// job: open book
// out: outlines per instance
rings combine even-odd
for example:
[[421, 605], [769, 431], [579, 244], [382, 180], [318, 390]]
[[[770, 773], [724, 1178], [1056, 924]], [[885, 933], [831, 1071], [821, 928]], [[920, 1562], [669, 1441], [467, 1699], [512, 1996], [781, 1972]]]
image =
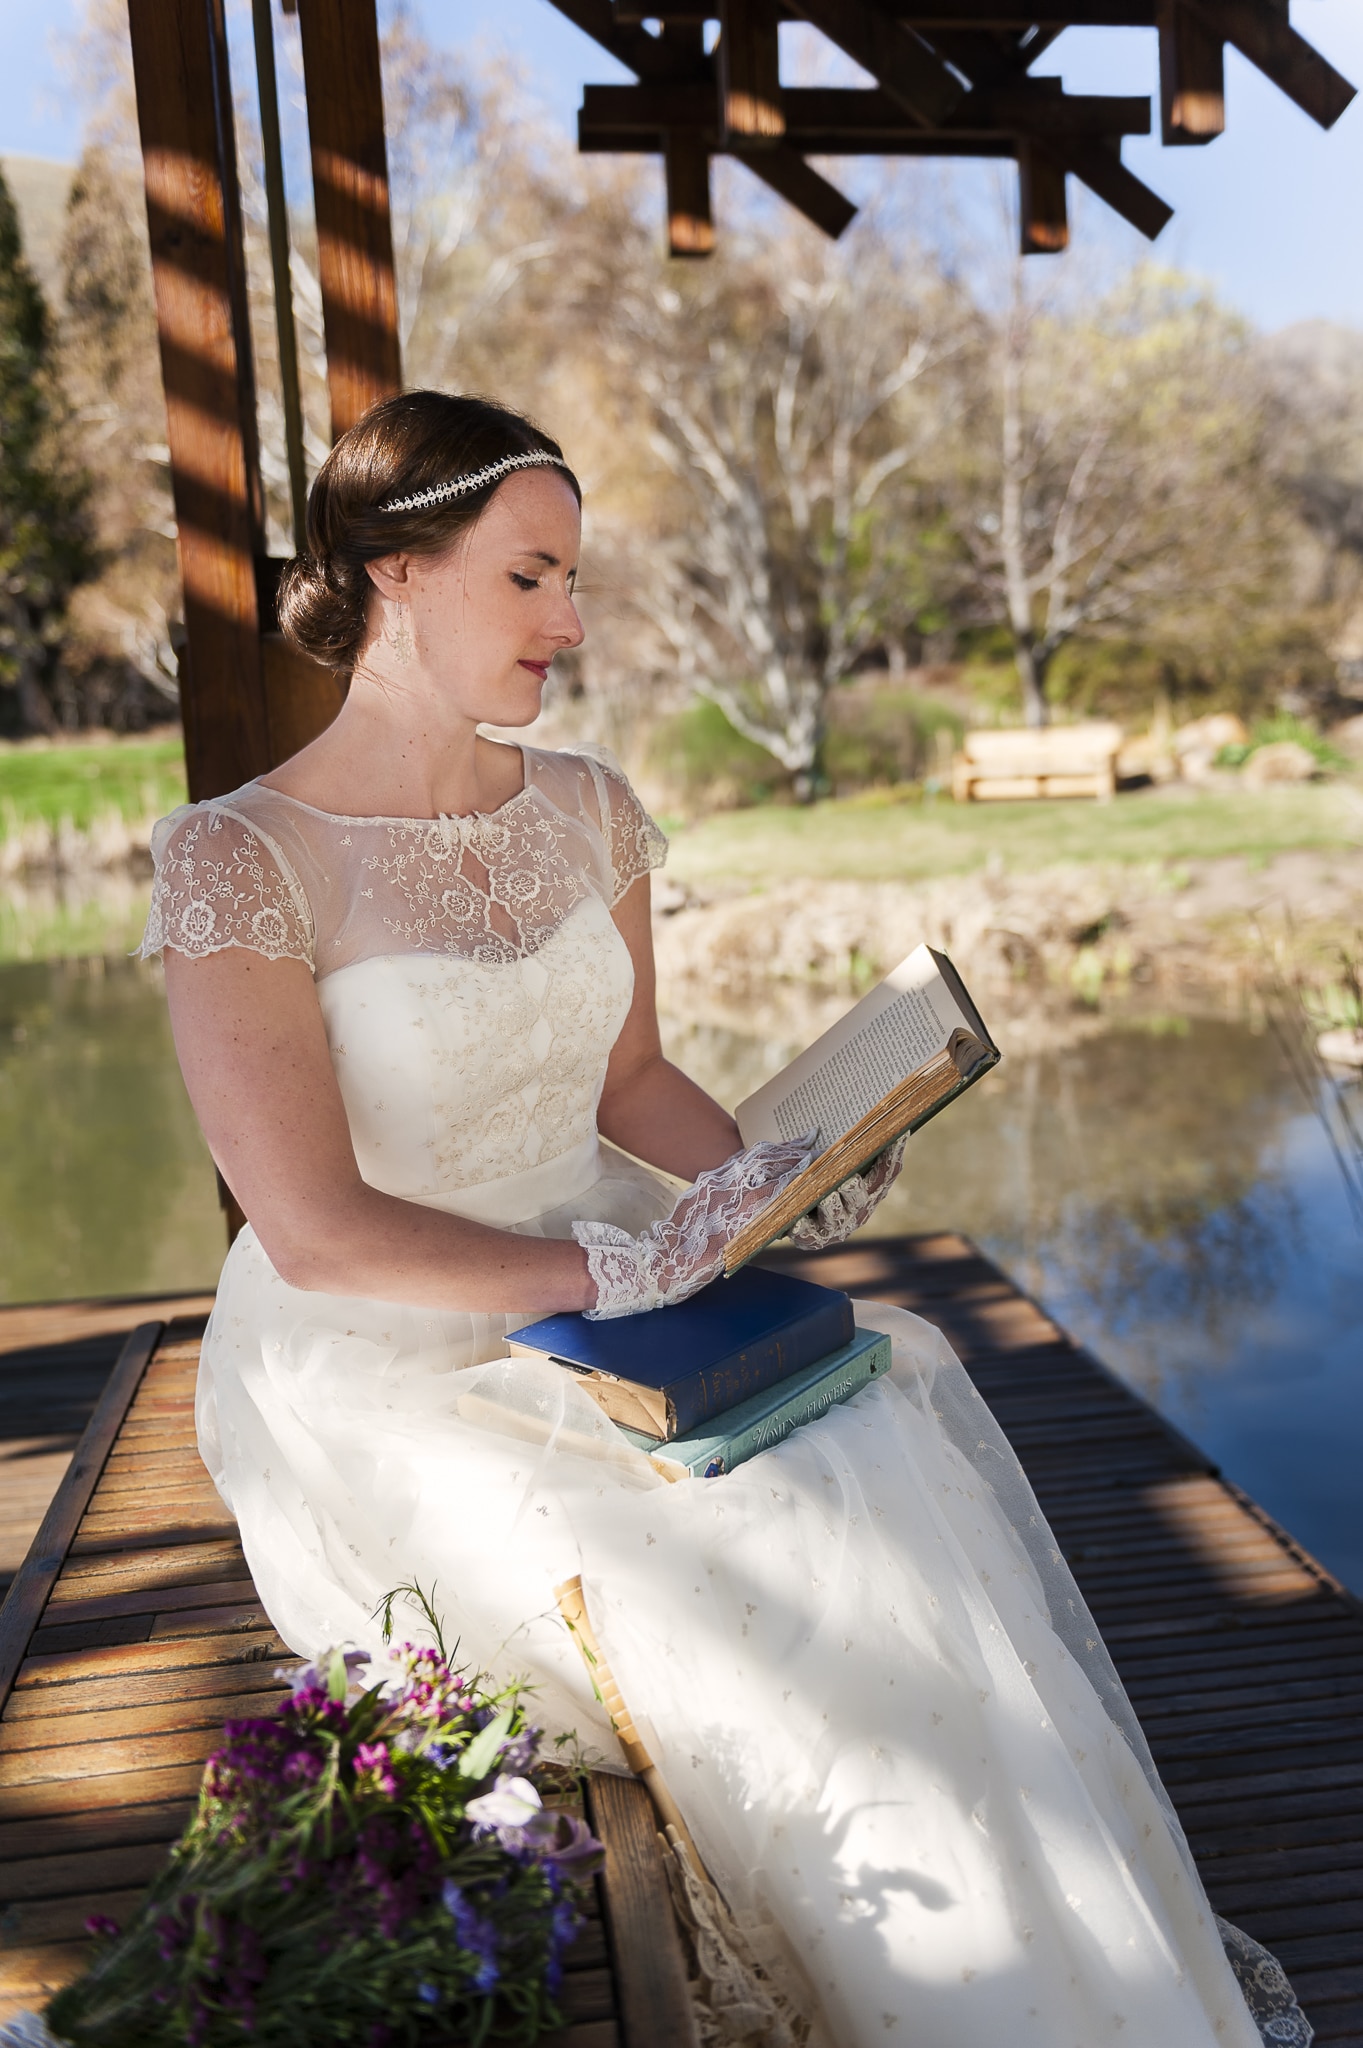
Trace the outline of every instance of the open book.
[[916, 1130], [999, 1061], [1000, 1054], [954, 967], [944, 954], [921, 944], [852, 1010], [785, 1069], [740, 1105], [735, 1115], [745, 1145], [817, 1131], [818, 1152], [810, 1164], [730, 1242], [725, 1255], [725, 1272], [732, 1274], [904, 1132]]

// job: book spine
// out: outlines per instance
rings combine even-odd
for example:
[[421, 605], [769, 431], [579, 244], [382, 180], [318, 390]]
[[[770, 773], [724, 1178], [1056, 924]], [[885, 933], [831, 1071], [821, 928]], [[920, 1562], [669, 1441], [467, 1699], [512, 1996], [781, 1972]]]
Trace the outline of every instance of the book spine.
[[850, 1300], [838, 1295], [788, 1328], [707, 1367], [688, 1379], [672, 1383], [667, 1390], [672, 1413], [671, 1435], [684, 1435], [806, 1367], [846, 1347], [855, 1334]]
[[[727, 1438], [707, 1446], [704, 1458], [687, 1467], [693, 1477], [718, 1477], [785, 1439], [799, 1426], [818, 1419], [835, 1405], [845, 1402], [873, 1380], [888, 1371], [891, 1358], [890, 1338], [883, 1336], [874, 1344], [861, 1350], [840, 1369], [825, 1376]], [[666, 1446], [657, 1453], [659, 1460], [666, 1459]]]

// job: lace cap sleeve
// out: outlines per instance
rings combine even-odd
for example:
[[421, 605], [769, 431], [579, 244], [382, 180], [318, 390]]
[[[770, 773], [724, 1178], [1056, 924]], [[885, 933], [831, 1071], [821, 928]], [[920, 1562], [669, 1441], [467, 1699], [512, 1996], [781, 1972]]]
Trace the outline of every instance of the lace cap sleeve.
[[617, 761], [605, 748], [574, 749], [589, 770], [600, 815], [600, 826], [609, 854], [613, 878], [612, 906], [619, 901], [635, 881], [646, 873], [664, 866], [668, 849], [667, 838], [642, 805]]
[[196, 958], [237, 946], [272, 959], [291, 958], [314, 964], [312, 917], [306, 897], [279, 849], [256, 827], [231, 810], [210, 802], [182, 808], [159, 822], [151, 838], [155, 872], [150, 912], [139, 956], [149, 958], [168, 948]]

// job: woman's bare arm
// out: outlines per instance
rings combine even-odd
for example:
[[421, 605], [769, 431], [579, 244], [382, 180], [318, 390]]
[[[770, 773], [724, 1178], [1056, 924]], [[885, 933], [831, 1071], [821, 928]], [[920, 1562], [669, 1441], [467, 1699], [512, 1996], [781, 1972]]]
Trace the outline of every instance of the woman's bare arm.
[[425, 1306], [496, 1313], [581, 1309], [595, 1300], [584, 1252], [573, 1242], [529, 1238], [481, 1225], [376, 1191], [359, 1174], [311, 973], [300, 961], [269, 961], [245, 949], [232, 948], [196, 960], [168, 950], [165, 967], [172, 1025], [182, 1072], [211, 1153], [280, 1275], [297, 1288]]
[[656, 976], [652, 941], [649, 876], [645, 875], [632, 885], [616, 907], [614, 917], [633, 959], [635, 986], [631, 1008], [611, 1054], [598, 1116], [601, 1134], [635, 1156], [689, 1181], [741, 1149], [742, 1140], [732, 1116], [663, 1056], [656, 1010]]

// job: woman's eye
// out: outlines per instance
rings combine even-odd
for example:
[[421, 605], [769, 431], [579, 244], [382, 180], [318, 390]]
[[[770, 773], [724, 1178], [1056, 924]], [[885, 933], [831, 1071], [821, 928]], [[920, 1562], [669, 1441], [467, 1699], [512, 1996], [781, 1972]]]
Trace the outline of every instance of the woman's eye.
[[516, 572], [511, 572], [511, 579], [516, 586], [523, 590], [532, 590], [538, 588], [538, 579], [526, 577]]

